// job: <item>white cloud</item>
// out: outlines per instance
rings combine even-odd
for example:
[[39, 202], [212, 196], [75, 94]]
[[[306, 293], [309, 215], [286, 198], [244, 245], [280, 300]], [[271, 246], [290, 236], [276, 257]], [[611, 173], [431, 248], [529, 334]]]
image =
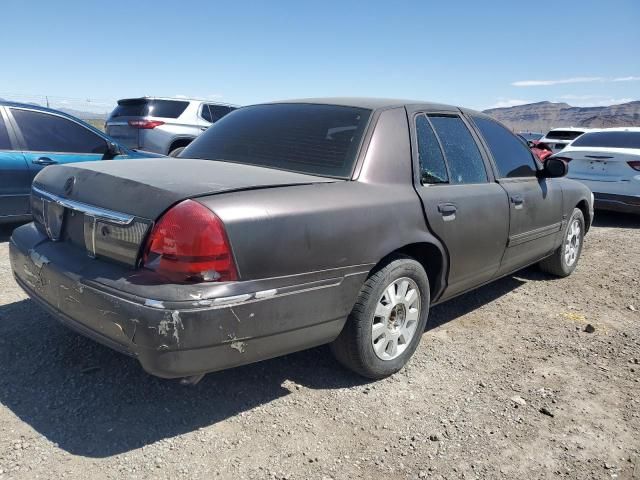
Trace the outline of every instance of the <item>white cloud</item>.
[[518, 87], [545, 86], [564, 84], [584, 83], [591, 82], [598, 82], [605, 81], [605, 79], [601, 77], [576, 77], [572, 78], [551, 80], [526, 80], [514, 82], [510, 85]]
[[606, 106], [627, 103], [633, 101], [634, 99], [625, 97], [621, 98], [616, 98], [599, 95], [573, 95], [569, 94], [558, 97], [555, 101], [566, 100], [573, 106], [581, 107], [585, 107]]
[[605, 77], [576, 77], [563, 79], [545, 80], [524, 80], [512, 82], [511, 86], [522, 87], [549, 86], [565, 84], [587, 83], [594, 82], [619, 82], [640, 81], [640, 76], [626, 76], [624, 77], [607, 78]]
[[628, 76], [624, 77], [618, 77], [611, 80], [614, 82], [621, 82], [636, 81], [640, 81], [640, 76]]
[[505, 108], [532, 103], [532, 102], [528, 100], [516, 99], [505, 99], [501, 98], [494, 104], [485, 109], [501, 108]]

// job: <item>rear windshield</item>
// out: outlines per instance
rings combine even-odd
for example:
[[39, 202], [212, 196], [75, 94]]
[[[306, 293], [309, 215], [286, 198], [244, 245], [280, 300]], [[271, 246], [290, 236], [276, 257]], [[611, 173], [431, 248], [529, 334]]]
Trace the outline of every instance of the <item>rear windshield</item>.
[[177, 118], [182, 114], [189, 104], [187, 101], [162, 100], [146, 99], [129, 99], [127, 100], [119, 100], [118, 105], [111, 114], [111, 118], [127, 116], [144, 117], [149, 116], [167, 118]]
[[551, 131], [547, 133], [546, 137], [549, 139], [564, 140], [574, 140], [585, 132], [578, 131], [574, 131], [556, 130], [555, 131]]
[[629, 148], [640, 149], [640, 132], [620, 131], [603, 131], [599, 132], [587, 133], [572, 143], [572, 146], [585, 147]]
[[367, 109], [330, 105], [302, 104], [270, 104], [246, 107], [234, 111], [211, 126], [182, 152], [181, 157], [226, 161], [263, 166], [316, 175], [344, 178], [350, 177], [358, 149], [371, 112]]

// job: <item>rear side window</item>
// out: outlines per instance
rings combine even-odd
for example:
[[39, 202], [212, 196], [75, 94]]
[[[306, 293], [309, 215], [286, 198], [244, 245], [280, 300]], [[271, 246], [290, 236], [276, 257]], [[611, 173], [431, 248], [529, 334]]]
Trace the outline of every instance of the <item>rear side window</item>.
[[259, 105], [237, 109], [210, 127], [187, 147], [181, 156], [187, 158], [197, 158], [255, 165], [317, 175], [345, 178], [350, 177], [363, 134], [369, 119], [371, 111], [367, 109], [330, 105], [308, 104], [283, 104]]
[[207, 121], [213, 123], [220, 119], [233, 110], [233, 108], [227, 106], [217, 105], [203, 104], [201, 116]]
[[142, 117], [149, 116], [167, 118], [177, 118], [185, 111], [189, 104], [189, 101], [167, 100], [145, 99], [129, 99], [118, 101], [118, 105], [111, 114], [111, 118], [130, 116]]
[[449, 169], [450, 183], [457, 184], [487, 183], [488, 179], [483, 159], [479, 149], [472, 135], [462, 120], [459, 116], [451, 116], [429, 115], [428, 117], [442, 145]]
[[492, 120], [482, 117], [472, 116], [474, 121], [488, 145], [496, 164], [501, 177], [534, 177], [536, 174], [536, 168], [532, 153], [522, 140], [498, 123]]
[[559, 140], [568, 140], [570, 141], [575, 139], [584, 133], [580, 131], [576, 131], [554, 130], [556, 131], [551, 131], [547, 133], [546, 138], [550, 139]]
[[8, 132], [2, 113], [0, 113], [0, 150], [11, 150], [12, 148]]
[[439, 142], [428, 120], [425, 115], [419, 115], [416, 119], [416, 132], [418, 144], [418, 151], [421, 176], [421, 182], [430, 184], [441, 183], [448, 183], [449, 179], [444, 157], [440, 147]]
[[106, 141], [101, 137], [83, 126], [64, 118], [54, 115], [26, 110], [10, 109], [24, 138], [27, 150], [34, 151], [68, 153], [95, 153], [104, 154], [107, 149]]
[[583, 147], [627, 148], [640, 149], [640, 132], [622, 131], [602, 131], [598, 132], [586, 133], [572, 143], [572, 146]]

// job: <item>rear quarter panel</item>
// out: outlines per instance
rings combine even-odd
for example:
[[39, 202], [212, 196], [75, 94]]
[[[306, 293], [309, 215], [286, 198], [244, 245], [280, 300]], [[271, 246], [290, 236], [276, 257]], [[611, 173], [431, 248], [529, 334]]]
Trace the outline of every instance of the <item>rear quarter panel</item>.
[[292, 275], [335, 268], [364, 265], [370, 268], [391, 252], [405, 245], [422, 241], [432, 237], [427, 231], [419, 200], [411, 185], [375, 185], [349, 181], [340, 181], [333, 183], [285, 187], [227, 194], [200, 200], [215, 212], [225, 223], [242, 280]]

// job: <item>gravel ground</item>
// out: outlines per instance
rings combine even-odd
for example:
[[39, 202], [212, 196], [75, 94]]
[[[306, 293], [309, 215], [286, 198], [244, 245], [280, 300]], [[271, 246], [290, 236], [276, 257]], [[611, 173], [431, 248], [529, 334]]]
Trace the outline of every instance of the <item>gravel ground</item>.
[[285, 478], [290, 479], [403, 478], [640, 478], [640, 218], [602, 213], [587, 238], [580, 265], [572, 277], [556, 281], [531, 268], [433, 309], [422, 342], [409, 366], [391, 379], [370, 383], [343, 370], [324, 347], [208, 376], [194, 388], [147, 376], [136, 362], [64, 329], [29, 301], [11, 277], [7, 253], [8, 228], [0, 234], [0, 478]]

